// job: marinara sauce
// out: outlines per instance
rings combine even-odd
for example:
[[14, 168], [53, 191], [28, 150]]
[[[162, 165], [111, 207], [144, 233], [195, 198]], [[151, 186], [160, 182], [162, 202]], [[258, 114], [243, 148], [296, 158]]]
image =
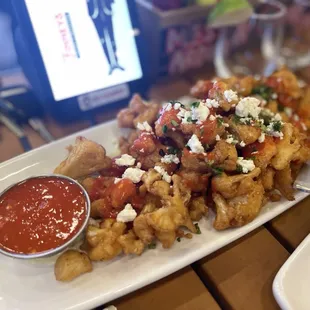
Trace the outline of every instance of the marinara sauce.
[[7, 251], [14, 253], [31, 254], [45, 251], [56, 248], [62, 245], [71, 239], [80, 229], [84, 224], [87, 214], [87, 200], [81, 188], [72, 181], [62, 178], [50, 176], [52, 177], [40, 177], [29, 179], [11, 188], [0, 197], [0, 247]]

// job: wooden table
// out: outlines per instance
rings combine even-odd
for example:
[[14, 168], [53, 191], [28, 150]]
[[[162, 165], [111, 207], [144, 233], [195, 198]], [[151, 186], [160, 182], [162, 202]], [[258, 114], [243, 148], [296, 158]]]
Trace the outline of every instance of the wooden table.
[[[310, 232], [310, 196], [275, 219], [242, 238], [211, 255], [183, 269], [178, 272], [140, 290], [110, 303], [116, 306], [120, 310], [204, 310], [229, 309], [260, 310], [279, 309], [272, 294], [272, 282], [276, 273], [292, 252]], [[196, 76], [192, 75], [188, 78], [165, 81], [153, 87], [150, 93], [151, 97], [160, 100], [174, 99], [187, 93]], [[12, 134], [4, 128], [0, 127], [1, 136], [0, 149], [0, 163], [23, 152], [18, 142]], [[47, 120], [47, 126], [54, 136], [59, 138], [83, 129], [90, 125], [86, 122], [82, 122], [61, 126], [51, 120]], [[37, 147], [45, 143], [30, 128], [25, 128], [33, 147]], [[104, 121], [114, 118], [118, 111], [113, 111], [104, 115], [98, 115], [97, 120]], [[204, 77], [205, 73], [201, 72], [198, 77]]]

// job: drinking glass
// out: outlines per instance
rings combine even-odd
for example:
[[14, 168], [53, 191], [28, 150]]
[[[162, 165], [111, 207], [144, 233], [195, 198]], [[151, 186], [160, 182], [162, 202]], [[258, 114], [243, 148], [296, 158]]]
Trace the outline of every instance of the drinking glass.
[[232, 27], [225, 27], [220, 29], [215, 49], [214, 60], [217, 76], [225, 78], [232, 76], [247, 75], [268, 75], [278, 66], [278, 59], [283, 40], [284, 28], [284, 21], [287, 11], [286, 6], [281, 2], [277, 0], [260, 0], [254, 6], [254, 12], [248, 21]]

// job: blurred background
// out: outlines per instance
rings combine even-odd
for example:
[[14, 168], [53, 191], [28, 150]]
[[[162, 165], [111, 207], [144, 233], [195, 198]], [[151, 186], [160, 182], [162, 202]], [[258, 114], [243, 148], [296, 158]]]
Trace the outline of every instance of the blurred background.
[[[147, 98], [154, 97], [154, 89], [160, 84], [164, 85], [160, 92], [166, 96], [156, 95], [158, 100], [166, 100], [179, 95], [186, 95], [188, 89], [183, 86], [181, 92], [169, 92], [168, 85], [181, 80], [191, 84], [200, 78], [227, 77], [234, 75], [268, 75], [281, 66], [287, 66], [297, 74], [301, 83], [309, 84], [310, 75], [310, 0], [169, 0], [138, 0], [134, 1], [118, 0], [79, 0], [75, 2], [70, 0], [41, 1], [39, 8], [34, 0], [24, 0], [18, 2], [0, 1], [0, 147], [13, 144], [13, 151], [2, 157], [0, 161], [37, 146], [78, 130], [115, 117], [117, 110], [126, 104], [133, 93], [140, 92]], [[64, 48], [62, 59], [57, 53]], [[106, 64], [96, 65], [97, 60]]]

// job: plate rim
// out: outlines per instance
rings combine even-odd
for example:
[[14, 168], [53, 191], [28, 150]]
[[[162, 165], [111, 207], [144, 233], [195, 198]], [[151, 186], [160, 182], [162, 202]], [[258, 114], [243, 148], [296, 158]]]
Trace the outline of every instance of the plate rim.
[[288, 299], [286, 294], [284, 292], [283, 285], [285, 274], [288, 270], [289, 269], [291, 264], [301, 254], [305, 247], [310, 245], [310, 232], [298, 246], [293, 253], [292, 253], [281, 267], [277, 273], [273, 281], [272, 288], [273, 294], [277, 302], [281, 308], [281, 309], [285, 310], [289, 310], [293, 309], [293, 307]]

